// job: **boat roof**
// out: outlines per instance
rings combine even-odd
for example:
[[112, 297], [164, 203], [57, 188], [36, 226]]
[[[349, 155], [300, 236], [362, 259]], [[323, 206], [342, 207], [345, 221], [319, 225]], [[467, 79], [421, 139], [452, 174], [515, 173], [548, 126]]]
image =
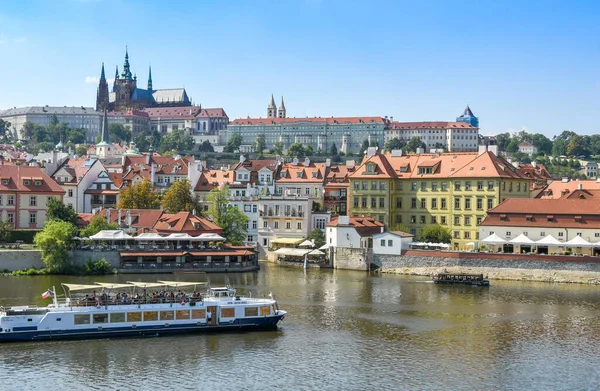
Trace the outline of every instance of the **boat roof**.
[[89, 290], [97, 289], [102, 286], [98, 285], [82, 284], [72, 284], [62, 283], [62, 286], [67, 287], [70, 291]]
[[109, 289], [129, 288], [133, 286], [131, 283], [109, 283], [95, 282], [96, 285]]
[[157, 287], [166, 286], [166, 284], [161, 282], [140, 282], [128, 281], [127, 283], [137, 287], [144, 288], [150, 288]]
[[171, 281], [164, 281], [160, 280], [158, 282], [168, 286], [177, 287], [191, 286], [198, 285], [203, 285], [207, 283], [205, 282], [191, 282]]

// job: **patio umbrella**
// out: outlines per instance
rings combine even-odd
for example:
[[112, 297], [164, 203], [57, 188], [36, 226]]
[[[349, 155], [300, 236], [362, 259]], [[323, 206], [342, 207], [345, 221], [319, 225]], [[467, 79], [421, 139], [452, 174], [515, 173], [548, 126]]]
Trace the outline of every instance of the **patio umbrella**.
[[314, 243], [313, 242], [309, 240], [306, 240], [299, 244], [299, 247], [314, 247]]
[[594, 245], [581, 237], [582, 236], [577, 235], [576, 237], [564, 243], [565, 246], [580, 247], [591, 247]]
[[325, 255], [325, 253], [319, 250], [315, 249], [308, 253], [308, 255]]
[[519, 245], [534, 245], [535, 243], [536, 242], [532, 240], [523, 234], [520, 234], [520, 235], [509, 241], [509, 243]]

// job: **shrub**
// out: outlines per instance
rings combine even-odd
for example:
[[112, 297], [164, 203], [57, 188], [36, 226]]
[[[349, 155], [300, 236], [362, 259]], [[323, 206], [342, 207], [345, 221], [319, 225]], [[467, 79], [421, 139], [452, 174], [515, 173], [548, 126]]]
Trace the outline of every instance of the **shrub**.
[[112, 273], [113, 269], [109, 262], [104, 258], [94, 261], [87, 259], [85, 266], [85, 270], [86, 274], [91, 275], [103, 275]]

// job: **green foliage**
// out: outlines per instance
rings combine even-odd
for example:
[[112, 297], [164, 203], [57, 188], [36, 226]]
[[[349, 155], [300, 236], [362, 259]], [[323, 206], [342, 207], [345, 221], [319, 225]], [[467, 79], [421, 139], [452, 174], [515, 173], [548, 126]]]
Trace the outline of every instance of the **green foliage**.
[[143, 180], [142, 182], [132, 186], [121, 189], [119, 195], [118, 207], [121, 209], [156, 209], [160, 206], [158, 194], [154, 192], [152, 184], [147, 180]]
[[9, 140], [12, 139], [11, 124], [11, 123], [4, 120], [0, 119], [0, 137], [4, 140], [2, 140], [4, 143]]
[[512, 138], [511, 140], [506, 147], [506, 152], [509, 152], [514, 153], [519, 151], [519, 147], [520, 141], [518, 138]]
[[266, 139], [264, 135], [259, 135], [255, 140], [253, 144], [253, 148], [256, 153], [257, 153], [259, 157], [263, 158], [263, 153], [266, 148]]
[[12, 230], [10, 233], [10, 237], [8, 241], [10, 243], [14, 243], [18, 241], [22, 241], [23, 243], [32, 244], [34, 243], [34, 238], [36, 234], [42, 231], [40, 230]]
[[231, 136], [224, 149], [225, 151], [230, 153], [237, 152], [243, 141], [243, 140], [241, 135], [236, 133]]
[[407, 233], [410, 233], [410, 229], [405, 225], [399, 224], [395, 224], [390, 227], [389, 231], [399, 231]]
[[191, 186], [188, 180], [181, 180], [179, 181], [173, 182], [163, 197], [162, 204], [163, 209], [168, 213], [177, 213], [183, 211], [191, 212], [195, 209], [199, 211], [197, 198], [192, 195]]
[[78, 222], [78, 217], [74, 209], [70, 206], [65, 205], [63, 202], [56, 198], [52, 198], [47, 202], [48, 212], [47, 210], [48, 219], [52, 219], [59, 220], [71, 223], [72, 225], [77, 226]]
[[13, 230], [13, 226], [12, 224], [7, 221], [9, 220], [1, 221], [0, 219], [0, 242], [4, 242], [4, 243], [8, 242], [11, 237], [11, 234]]
[[85, 271], [87, 275], [104, 275], [113, 273], [113, 269], [109, 262], [104, 258], [96, 261], [89, 260], [91, 259], [86, 260], [85, 267]]
[[313, 147], [311, 145], [307, 145], [304, 149], [304, 152], [305, 156], [312, 156], [314, 153]]
[[384, 146], [386, 150], [390, 151], [395, 150], [403, 149], [406, 145], [406, 142], [403, 140], [398, 139], [400, 138], [393, 138], [386, 142]]
[[300, 159], [304, 157], [305, 151], [304, 146], [300, 143], [292, 143], [288, 148], [286, 152], [287, 157]]
[[84, 144], [77, 146], [75, 149], [75, 154], [79, 156], [83, 156], [87, 155], [87, 152], [89, 148], [89, 145], [85, 144]]
[[426, 225], [417, 236], [416, 240], [421, 242], [442, 243], [450, 243], [452, 239], [450, 230], [439, 225]]
[[229, 188], [225, 186], [219, 189], [214, 189], [210, 191], [206, 198], [209, 204], [209, 208], [207, 214], [210, 219], [216, 224], [223, 229], [223, 235], [230, 244], [237, 245], [244, 244], [247, 238], [247, 225], [249, 218], [238, 208], [230, 204], [228, 200], [229, 196]]
[[419, 136], [413, 136], [409, 141], [406, 146], [406, 150], [408, 153], [412, 153], [416, 152], [417, 148], [426, 148], [426, 144], [423, 142]]
[[181, 129], [177, 129], [163, 137], [160, 146], [160, 151], [163, 152], [174, 150], [179, 151], [189, 151], [193, 149], [194, 145], [194, 138], [190, 135], [186, 134], [185, 130]]
[[361, 145], [360, 152], [361, 155], [365, 153], [365, 152], [368, 148], [369, 147], [369, 143], [368, 139], [365, 139], [362, 143]]
[[276, 155], [283, 155], [283, 153], [284, 145], [282, 141], [278, 141], [274, 143], [274, 148], [273, 150]]
[[335, 143], [333, 143], [330, 149], [330, 156], [336, 156], [338, 155], [338, 151], [337, 147]]
[[50, 220], [45, 223], [44, 229], [35, 236], [34, 241], [41, 251], [42, 259], [48, 268], [56, 270], [62, 270], [69, 262], [68, 252], [73, 246], [73, 239], [77, 233], [77, 227], [71, 223], [59, 220]]
[[81, 230], [80, 236], [85, 237], [89, 237], [94, 235], [103, 230], [114, 230], [118, 229], [117, 223], [108, 223], [106, 217], [100, 216], [101, 215], [96, 215], [85, 229]]
[[307, 240], [310, 240], [314, 242], [316, 248], [319, 248], [325, 244], [325, 233], [321, 230], [322, 229], [316, 228], [307, 236]]
[[137, 147], [141, 151], [149, 151], [151, 147], [154, 151], [160, 149], [162, 138], [161, 133], [157, 130], [146, 130], [138, 132], [134, 135], [134, 141]]
[[214, 152], [214, 149], [210, 142], [211, 141], [205, 140], [200, 144], [199, 149], [198, 147], [199, 152]]
[[109, 127], [109, 138], [111, 142], [116, 143], [129, 143], [133, 137], [132, 132], [128, 129], [122, 124], [118, 123], [110, 123], [108, 127]]

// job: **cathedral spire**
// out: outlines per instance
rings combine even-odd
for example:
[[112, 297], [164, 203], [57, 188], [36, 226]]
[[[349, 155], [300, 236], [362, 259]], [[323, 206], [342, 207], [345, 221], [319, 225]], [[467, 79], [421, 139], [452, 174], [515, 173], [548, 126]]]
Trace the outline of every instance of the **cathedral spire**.
[[272, 94], [270, 102], [268, 106], [267, 114], [267, 118], [276, 118], [277, 116], [277, 108], [275, 104], [273, 94]]
[[148, 81], [148, 85], [147, 89], [150, 91], [152, 91], [153, 90], [152, 83], [151, 66], [149, 66], [149, 72]]
[[131, 74], [129, 61], [128, 50], [127, 45], [126, 47], [126, 51], [124, 64], [124, 68], [122, 73], [122, 77], [127, 80], [132, 80], [132, 74]]
[[103, 62], [101, 70], [101, 74], [98, 85], [97, 93], [96, 106], [96, 110], [99, 111], [107, 107], [109, 102], [109, 98], [108, 85], [106, 80], [104, 66]]
[[116, 92], [117, 81], [119, 78], [118, 64], [116, 67], [115, 77], [113, 83], [112, 92]]
[[281, 118], [286, 118], [286, 110], [283, 97], [282, 95], [281, 100], [281, 101], [278, 112], [278, 117]]
[[100, 79], [100, 83], [101, 83], [106, 81], [105, 74], [104, 63], [102, 63], [101, 74]]

